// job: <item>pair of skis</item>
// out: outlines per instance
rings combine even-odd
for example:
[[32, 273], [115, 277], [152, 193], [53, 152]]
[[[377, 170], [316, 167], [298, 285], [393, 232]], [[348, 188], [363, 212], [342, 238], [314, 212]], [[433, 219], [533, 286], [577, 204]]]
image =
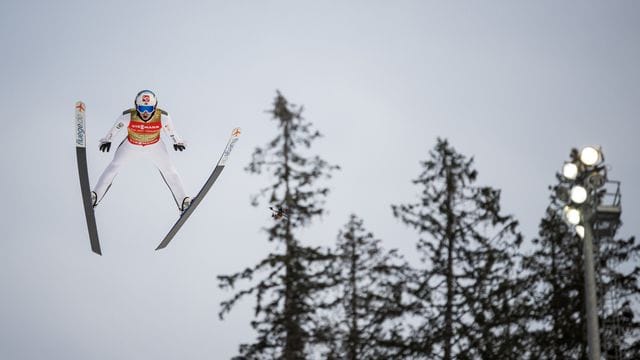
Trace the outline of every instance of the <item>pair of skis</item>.
[[[85, 112], [86, 108], [84, 102], [78, 101], [75, 106], [75, 110], [76, 152], [80, 184], [86, 220], [90, 241], [92, 251], [97, 254], [102, 255], [97, 229], [90, 188], [86, 155], [86, 119]], [[231, 152], [241, 133], [239, 128], [235, 128], [232, 132], [230, 139], [227, 143], [222, 155], [209, 177], [198, 193], [192, 200], [191, 204], [181, 215], [155, 250], [162, 249], [166, 247], [191, 215], [220, 175], [225, 166]]]

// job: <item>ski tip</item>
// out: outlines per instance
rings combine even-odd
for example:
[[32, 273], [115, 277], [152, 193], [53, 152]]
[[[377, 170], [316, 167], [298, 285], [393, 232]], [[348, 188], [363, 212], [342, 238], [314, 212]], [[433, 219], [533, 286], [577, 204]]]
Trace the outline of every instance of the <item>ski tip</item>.
[[75, 107], [76, 111], [81, 112], [85, 112], [86, 107], [83, 101], [78, 101], [75, 103]]
[[81, 101], [77, 101], [75, 105], [75, 117], [76, 139], [76, 147], [84, 148], [86, 145], [85, 134], [86, 136], [85, 121], [85, 104]]
[[237, 127], [232, 130], [232, 137], [237, 138], [241, 135], [241, 128]]

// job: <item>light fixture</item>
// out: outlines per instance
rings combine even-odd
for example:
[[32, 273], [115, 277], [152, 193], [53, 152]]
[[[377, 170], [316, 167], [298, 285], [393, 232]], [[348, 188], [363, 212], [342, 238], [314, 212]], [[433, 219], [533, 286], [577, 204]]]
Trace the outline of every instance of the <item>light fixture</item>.
[[581, 217], [580, 211], [574, 208], [567, 206], [565, 206], [563, 210], [564, 216], [567, 222], [573, 225], [577, 225], [580, 223]]
[[592, 166], [595, 165], [601, 161], [601, 154], [600, 152], [597, 148], [589, 146], [584, 148], [583, 148], [580, 153], [580, 159], [582, 163], [588, 166]]
[[570, 180], [575, 180], [578, 174], [578, 166], [574, 163], [570, 162], [566, 162], [563, 167], [562, 171], [564, 177]]
[[578, 234], [580, 238], [584, 238], [585, 232], [585, 228], [581, 225], [576, 225], [575, 228], [576, 233]]
[[555, 193], [557, 198], [561, 201], [565, 203], [567, 203], [570, 199], [570, 193], [568, 189], [564, 186], [560, 185], [555, 187]]
[[587, 198], [587, 191], [584, 187], [577, 185], [572, 187], [570, 193], [570, 197], [573, 202], [577, 204], [581, 204], [585, 202]]
[[589, 184], [595, 188], [599, 188], [603, 186], [605, 184], [606, 180], [605, 175], [604, 175], [600, 173], [592, 173], [594, 174], [590, 174], [586, 180], [588, 184]]

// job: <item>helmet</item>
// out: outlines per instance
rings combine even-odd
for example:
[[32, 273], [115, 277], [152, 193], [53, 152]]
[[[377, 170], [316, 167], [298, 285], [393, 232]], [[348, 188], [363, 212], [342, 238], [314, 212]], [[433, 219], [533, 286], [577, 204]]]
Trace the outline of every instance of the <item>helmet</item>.
[[149, 118], [156, 108], [157, 104], [157, 100], [156, 96], [152, 91], [148, 90], [142, 90], [136, 95], [135, 102], [136, 109], [139, 114], [144, 118]]

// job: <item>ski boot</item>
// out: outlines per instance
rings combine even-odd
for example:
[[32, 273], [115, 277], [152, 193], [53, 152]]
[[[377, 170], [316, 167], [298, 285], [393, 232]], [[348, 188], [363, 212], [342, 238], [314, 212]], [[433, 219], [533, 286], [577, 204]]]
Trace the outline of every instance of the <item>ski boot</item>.
[[185, 212], [190, 205], [192, 200], [190, 197], [185, 197], [182, 202], [181, 208], [180, 210], [182, 215]]

